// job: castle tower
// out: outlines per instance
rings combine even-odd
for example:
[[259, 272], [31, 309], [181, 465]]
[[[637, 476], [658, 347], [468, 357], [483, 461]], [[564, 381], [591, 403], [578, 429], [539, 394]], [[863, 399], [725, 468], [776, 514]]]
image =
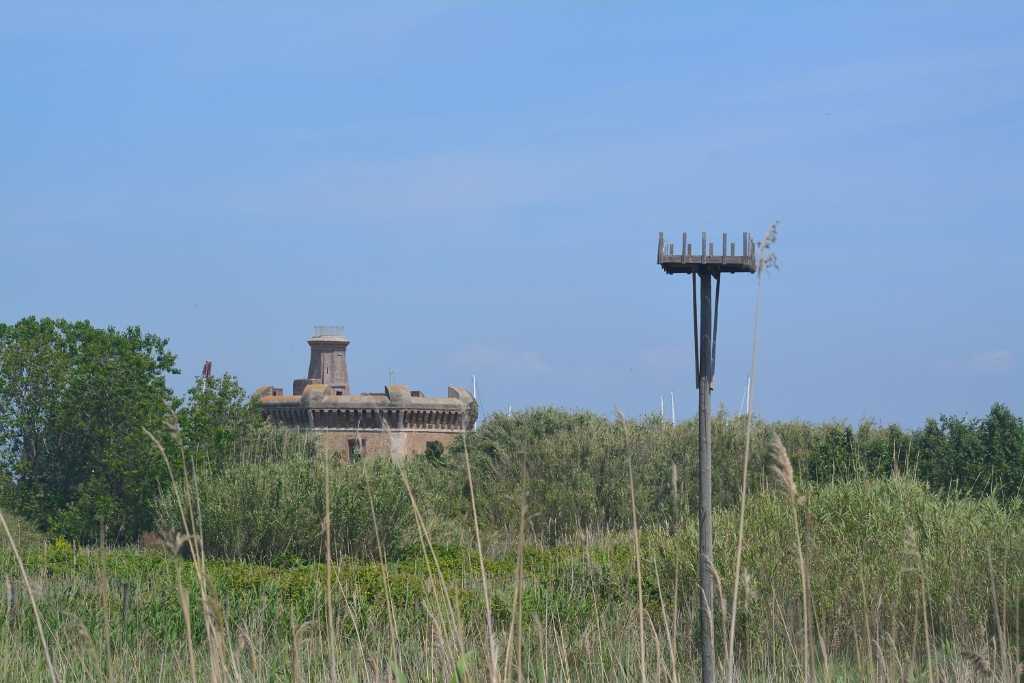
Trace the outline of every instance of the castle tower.
[[310, 349], [309, 369], [306, 377], [294, 381], [292, 395], [286, 395], [282, 389], [268, 385], [259, 387], [256, 391], [263, 415], [275, 424], [317, 433], [325, 452], [332, 452], [351, 461], [367, 456], [407, 457], [450, 445], [458, 435], [473, 428], [478, 415], [478, 405], [471, 393], [462, 387], [449, 386], [447, 396], [432, 397], [403, 385], [389, 384], [382, 393], [352, 393], [348, 378], [346, 357], [349, 341], [340, 327], [317, 327], [308, 342]]
[[297, 379], [293, 384], [293, 393], [299, 396], [308, 384], [323, 384], [329, 386], [332, 394], [340, 396], [350, 394], [350, 389], [347, 368], [346, 351], [350, 342], [344, 335], [343, 327], [327, 326], [314, 327], [314, 336], [307, 341], [310, 347], [310, 359], [307, 377], [303, 379]]

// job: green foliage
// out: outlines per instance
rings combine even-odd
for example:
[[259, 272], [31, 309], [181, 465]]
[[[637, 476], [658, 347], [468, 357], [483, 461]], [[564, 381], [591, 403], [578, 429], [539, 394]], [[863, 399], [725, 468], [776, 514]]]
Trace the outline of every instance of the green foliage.
[[898, 425], [882, 427], [870, 421], [864, 421], [855, 429], [845, 422], [830, 422], [819, 424], [796, 422], [775, 423], [768, 426], [770, 430], [777, 431], [785, 444], [801, 477], [807, 481], [824, 482], [840, 481], [863, 476], [885, 476], [908, 468], [908, 450], [913, 433], [903, 431]]
[[[1004, 586], [1024, 586], [1024, 531], [1020, 499], [1002, 502], [992, 496], [975, 499], [955, 499], [929, 492], [927, 485], [903, 476], [884, 479], [860, 479], [806, 489], [808, 503], [800, 510], [805, 537], [805, 551], [817, 618], [828, 625], [828, 636], [842, 642], [852, 642], [864, 625], [848, 619], [848, 615], [876, 609], [893, 636], [910, 638], [918, 630], [918, 575], [924, 576], [933, 637], [950, 637], [964, 624], [987, 624], [992, 608], [991, 584], [996, 570]], [[789, 500], [780, 495], [762, 494], [750, 500], [744, 566], [749, 576], [743, 589], [758, 597], [746, 604], [745, 624], [754, 641], [770, 639], [773, 620], [767, 595], [776, 594], [783, 609], [796, 609], [800, 588]], [[727, 559], [735, 552], [736, 538], [735, 511], [725, 511], [716, 516], [716, 556]], [[731, 583], [731, 563], [719, 561], [725, 585]]]
[[607, 424], [607, 420], [594, 413], [588, 412], [571, 412], [553, 407], [538, 407], [515, 413], [509, 416], [497, 413], [488, 418], [476, 431], [470, 432], [467, 436], [470, 448], [487, 455], [493, 459], [497, 459], [522, 448], [524, 444], [534, 443], [544, 438], [574, 430], [582, 430]]
[[778, 431], [789, 451], [799, 474], [804, 480], [818, 482], [840, 481], [865, 476], [883, 477], [896, 473], [911, 473], [936, 489], [959, 495], [985, 496], [993, 492], [1006, 499], [1019, 495], [1024, 484], [1024, 422], [1003, 405], [995, 404], [986, 417], [978, 419], [949, 416], [931, 419], [919, 430], [904, 430], [895, 425], [884, 427], [865, 421], [856, 430], [844, 423], [828, 423], [817, 425], [796, 422], [771, 424], [769, 428]]
[[172, 397], [164, 377], [177, 372], [165, 340], [132, 326], [124, 330], [94, 328], [88, 321], [73, 322], [28, 317], [13, 325], [0, 324], [0, 465], [14, 484], [10, 496], [14, 508], [40, 526], [75, 539], [94, 542], [105, 527], [112, 542], [130, 540], [152, 524], [149, 505], [166, 475], [166, 466], [143, 431], [143, 427], [165, 441], [169, 435], [168, 419]]
[[[658, 649], [673, 637], [685, 672], [698, 621], [691, 593], [696, 581], [696, 423], [668, 424], [659, 418], [611, 421], [597, 415], [544, 408], [488, 419], [474, 432], [401, 465], [384, 458], [348, 465], [322, 455], [315, 434], [267, 425], [231, 375], [198, 382], [178, 406], [176, 435], [164, 377], [175, 370], [165, 341], [137, 330], [97, 330], [86, 323], [28, 319], [0, 329], [0, 506], [14, 510], [49, 532], [43, 535], [14, 515], [7, 518], [39, 592], [45, 631], [84, 648], [60, 651], [59, 662], [100, 660], [81, 654], [98, 642], [108, 652], [146, 653], [147, 665], [133, 659], [122, 672], [153, 672], [152, 659], [184, 679], [182, 594], [193, 607], [192, 640], [206, 639], [196, 564], [156, 552], [82, 550], [76, 541], [94, 542], [103, 524], [111, 541], [128, 540], [157, 521], [167, 532], [184, 530], [167, 469], [142, 428], [162, 440], [209, 557], [207, 588], [228, 634], [237, 632], [253, 678], [288, 678], [296, 657], [304, 658], [310, 677], [325, 677], [322, 626], [325, 602], [324, 538], [329, 507], [332, 550], [340, 557], [332, 572], [342, 653], [342, 668], [354, 678], [371, 675], [366, 662], [401, 661], [395, 680], [432, 676], [438, 661], [422, 649], [453, 622], [466, 638], [464, 649], [443, 656], [444, 677], [470, 681], [485, 676], [487, 619], [504, 639], [520, 605], [524, 677], [545, 678], [553, 671], [545, 642], [559, 642], [558, 669], [571, 678], [637, 677], [635, 603], [640, 588]], [[964, 643], [1020, 642], [1019, 626], [1004, 616], [1024, 608], [1024, 512], [1019, 496], [1024, 478], [1024, 422], [999, 403], [981, 420], [943, 416], [912, 432], [893, 425], [753, 421], [745, 551], [738, 608], [739, 649], [748, 666], [788, 661], [802, 597], [792, 522], [797, 521], [812, 594], [814, 641], [836, 658], [859, 656], [863, 638], [909, 653], [908, 672], [918, 651], [925, 603], [930, 637], [954, 654]], [[724, 587], [731, 585], [737, 539], [739, 478], [747, 421], [721, 413], [712, 420], [716, 563]], [[24, 600], [14, 600], [0, 626], [22, 655], [0, 660], [0, 679], [43, 670], [32, 649], [36, 630]], [[795, 519], [791, 499], [777, 494], [765, 466], [771, 432], [779, 432], [793, 460], [801, 495]], [[466, 461], [472, 470], [492, 611], [486, 616], [469, 500]], [[402, 475], [408, 478], [434, 544], [428, 559], [422, 553]], [[633, 550], [631, 480], [641, 529], [640, 579]], [[103, 663], [67, 678], [116, 678]], [[0, 552], [0, 575], [17, 575], [12, 554]], [[448, 607], [438, 598], [438, 571], [444, 579]], [[527, 519], [526, 538], [519, 537], [520, 514]], [[393, 618], [401, 641], [388, 641]], [[515, 548], [523, 543], [521, 577]], [[285, 613], [303, 625], [293, 632]]]
[[[0, 514], [4, 515], [16, 546], [21, 549], [40, 547], [46, 545], [47, 537], [42, 533], [31, 523], [7, 510], [11, 509], [0, 506]], [[0, 560], [0, 574], [13, 575], [16, 570], [13, 564], [13, 555], [7, 551], [9, 541], [0, 529], [0, 554], [0, 558], [8, 558], [6, 563]]]
[[221, 469], [229, 464], [236, 458], [244, 443], [258, 431], [263, 422], [257, 401], [248, 395], [231, 374], [225, 374], [221, 377], [199, 378], [188, 391], [184, 401], [177, 411], [182, 446], [197, 463], [207, 463], [216, 469]]
[[[855, 480], [803, 489], [808, 501], [799, 509], [813, 598], [815, 647], [826, 649], [835, 668], [857, 660], [867, 630], [892, 661], [891, 649], [904, 654], [900, 666], [923, 665], [921, 591], [923, 586], [932, 642], [962, 650], [988, 647], [990, 637], [1019, 643], [1020, 627], [1014, 616], [1024, 590], [1024, 513], [1018, 500], [951, 498], [932, 493], [921, 483], [903, 476], [879, 480]], [[522, 662], [537, 679], [552, 665], [576, 680], [618, 678], [621, 663], [632, 680], [637, 672], [636, 608], [637, 576], [631, 534], [617, 531], [551, 547], [526, 543], [521, 582], [517, 577], [515, 549], [485, 556], [494, 626], [504, 638], [509, 632], [516, 594], [522, 604]], [[103, 553], [57, 541], [22, 548], [30, 575], [35, 578], [44, 623], [66, 663], [90, 661], [89, 639], [100, 644], [107, 627], [116, 635], [111, 644], [113, 655], [129, 657], [133, 676], [188, 678], [178, 581], [193, 608], [192, 637], [199, 652], [207, 650], [200, 614], [200, 592], [192, 564], [164, 554], [121, 549]], [[417, 554], [386, 564], [350, 558], [333, 567], [338, 657], [346, 679], [362, 679], [367, 661], [382, 661], [398, 651], [411, 680], [425, 678], [444, 662], [430, 652], [451, 645], [440, 640], [437, 624], [448, 614], [435, 600], [435, 583], [424, 557]], [[208, 584], [230, 634], [238, 634], [239, 663], [247, 679], [285, 677], [294, 651], [291, 621], [310, 624], [301, 641], [307, 667], [323, 660], [326, 568], [320, 563], [278, 567], [214, 560], [207, 565]], [[801, 597], [790, 505], [786, 497], [767, 491], [749, 500], [737, 630], [741, 663], [776, 679], [790, 659]], [[640, 534], [642, 583], [649, 632], [656, 628], [661, 648], [672, 637], [686, 681], [696, 665], [696, 519], [687, 518], [675, 533], [652, 527]], [[437, 548], [440, 568], [468, 643], [449, 663], [474, 681], [485, 675], [482, 661], [471, 661], [466, 652], [486, 652], [482, 591], [476, 554], [468, 548]], [[716, 511], [715, 552], [723, 586], [731, 585], [738, 519], [737, 509]], [[40, 660], [30, 607], [21, 599], [7, 625], [0, 628], [25, 659]], [[399, 640], [390, 639], [387, 596], [391, 597]], [[16, 572], [11, 556], [0, 554], [0, 574]], [[868, 678], [869, 664], [861, 660], [858, 680]], [[726, 633], [716, 607], [718, 633]]]
[[[208, 546], [214, 553], [265, 561], [281, 557], [318, 557], [319, 502], [302, 491], [323, 490], [312, 460], [317, 444], [307, 436], [264, 424], [257, 405], [231, 375], [198, 380], [177, 407], [178, 439], [172, 443], [169, 410], [174, 401], [163, 380], [176, 370], [165, 341], [134, 328], [99, 330], [84, 322], [27, 318], [14, 325], [0, 325], [0, 467], [0, 502], [50, 531], [81, 541], [95, 541], [104, 526], [111, 542], [127, 541], [153, 526], [152, 500], [169, 485], [167, 469], [142, 428], [148, 429], [167, 445], [176, 473], [186, 461], [195, 471], [205, 505], [216, 504], [222, 515], [205, 515]], [[632, 518], [628, 481], [633, 472], [637, 511], [644, 524], [675, 528], [696, 507], [697, 425], [692, 419], [673, 426], [658, 418], [612, 421], [593, 413], [537, 408], [510, 416], [496, 415], [445, 449], [434, 445], [406, 467], [418, 496], [444, 539], [460, 541], [471, 518], [464, 460], [467, 455], [475, 476], [480, 523], [487, 536], [496, 538], [516, 527], [525, 502], [530, 533], [552, 544], [573, 533], [629, 529]], [[801, 481], [825, 483], [911, 472], [936, 489], [977, 496], [993, 491], [1007, 499], [1020, 492], [1024, 476], [1024, 422], [998, 403], [983, 420], [943, 416], [915, 432], [865, 421], [855, 428], [845, 423], [755, 422], [752, 426], [750, 488], [757, 492], [769, 483], [764, 464], [772, 431], [782, 435]], [[714, 504], [728, 507], [737, 501], [747, 421], [721, 413], [712, 420]], [[338, 537], [335, 547], [365, 557], [373, 554], [366, 511], [351, 503], [363, 494], [359, 478], [340, 466], [334, 476], [340, 506], [348, 505], [350, 537]], [[163, 525], [177, 525], [170, 495], [157, 502]], [[398, 500], [395, 476], [387, 475], [388, 497]], [[398, 537], [388, 540], [389, 552], [399, 552]]]
[[[456, 526], [467, 528], [470, 512], [464, 460], [467, 451], [474, 475], [481, 526], [496, 533], [518, 528], [522, 503], [529, 509], [530, 532], [552, 543], [575, 532], [630, 528], [632, 516], [629, 489], [629, 470], [632, 465], [638, 514], [647, 525], [675, 525], [688, 509], [696, 508], [697, 491], [691, 483], [696, 478], [696, 424], [691, 421], [672, 426], [660, 419], [613, 422], [592, 413], [573, 413], [544, 407], [508, 416], [496, 415], [446, 449], [440, 466], [432, 469], [420, 466], [416, 470], [417, 490], [440, 518], [457, 520]], [[745, 421], [720, 415], [713, 422], [713, 436], [717, 451], [731, 455], [714, 460], [713, 477], [719, 504], [731, 504], [736, 498], [740, 482], [736, 454], [743, 451]], [[764, 424], [756, 423], [755, 468], [759, 468], [767, 447], [768, 432]]]
[[14, 481], [0, 471], [0, 509], [13, 509], [14, 505]]
[[[266, 441], [259, 458], [233, 464], [219, 470], [206, 465], [197, 469], [190, 495], [197, 497], [202, 510], [202, 536], [206, 552], [213, 556], [284, 565], [296, 560], [314, 561], [324, 556], [323, 529], [328, 490], [330, 494], [332, 548], [335, 553], [367, 558], [379, 556], [370, 504], [371, 498], [384, 551], [388, 557], [398, 557], [409, 540], [412, 523], [411, 507], [396, 465], [385, 459], [371, 459], [349, 466], [323, 455], [309, 456], [309, 441], [299, 437], [292, 440]], [[175, 496], [168, 490], [155, 503], [160, 527], [181, 530], [181, 519]], [[280, 430], [269, 430], [272, 436], [281, 437]]]
[[[552, 543], [578, 531], [617, 530], [630, 528], [629, 468], [632, 464], [638, 514], [643, 524], [672, 526], [696, 508], [697, 426], [693, 419], [673, 426], [658, 418], [614, 422], [591, 413], [572, 413], [548, 407], [514, 414], [492, 416], [475, 431], [410, 469], [418, 492], [439, 519], [451, 521], [452, 528], [463, 529], [471, 522], [464, 458], [468, 450], [477, 492], [478, 513], [484, 530], [498, 536], [518, 527], [521, 505], [525, 499], [531, 533]], [[1019, 491], [1024, 465], [1024, 431], [1019, 420], [1005, 408], [997, 405], [985, 420], [944, 419], [915, 432], [865, 421], [855, 428], [845, 423], [765, 422], [755, 419], [752, 428], [749, 487], [755, 492], [771, 485], [765, 466], [771, 434], [777, 431], [786, 445], [801, 481], [826, 483], [915, 472], [936, 489], [984, 495], [993, 490], [1008, 498]], [[736, 502], [740, 486], [740, 465], [745, 442], [746, 419], [721, 413], [712, 419], [714, 505], [731, 506]]]
[[977, 495], [994, 491], [1005, 497], [1018, 495], [1024, 485], [1024, 420], [1013, 415], [1007, 407], [996, 403], [984, 419], [970, 419], [943, 415], [937, 420], [928, 420], [924, 428], [915, 435], [914, 448], [918, 455], [919, 475], [934, 486]]
[[442, 465], [445, 452], [445, 448], [439, 441], [428, 441], [423, 454], [423, 457], [433, 464], [438, 465]]

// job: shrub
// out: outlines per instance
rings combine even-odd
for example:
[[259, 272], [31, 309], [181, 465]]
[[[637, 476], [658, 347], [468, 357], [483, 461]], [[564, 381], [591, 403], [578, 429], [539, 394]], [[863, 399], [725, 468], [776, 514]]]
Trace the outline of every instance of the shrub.
[[[437, 516], [468, 521], [469, 504], [464, 465], [464, 448], [468, 450], [477, 489], [478, 512], [482, 526], [496, 531], [518, 527], [521, 503], [525, 496], [533, 534], [550, 542], [577, 531], [627, 529], [630, 525], [629, 468], [632, 463], [639, 516], [646, 525], [671, 525], [697, 504], [696, 477], [697, 428], [693, 420], [673, 426], [658, 418], [614, 422], [591, 413], [569, 413], [545, 408], [489, 418], [478, 431], [466, 435], [465, 447], [459, 440], [449, 447], [432, 475], [423, 471], [417, 491], [423, 491]], [[734, 503], [739, 489], [739, 458], [743, 450], [745, 421], [720, 414], [712, 424], [715, 453], [712, 470], [717, 504]], [[769, 431], [765, 425], [757, 421], [753, 470], [760, 473]]]
[[[505, 544], [519, 525], [521, 503], [525, 498], [531, 535], [550, 544], [578, 532], [628, 529], [632, 522], [628, 482], [632, 463], [638, 515], [642, 525], [676, 527], [697, 508], [697, 425], [693, 419], [673, 426], [658, 418], [615, 422], [597, 415], [540, 408], [508, 416], [494, 415], [464, 439], [404, 464], [417, 497], [440, 541], [462, 542], [471, 524], [464, 456], [468, 452], [473, 471], [480, 526], [490, 539]], [[309, 434], [265, 425], [236, 440], [235, 451], [224, 461], [237, 462], [220, 473], [209, 463], [199, 468], [207, 547], [216, 554], [270, 562], [276, 554], [312, 559], [320, 556], [319, 522], [322, 516], [323, 474], [312, 464], [317, 442]], [[944, 418], [945, 432], [932, 422], [918, 435], [864, 421], [855, 429], [842, 422], [815, 425], [801, 422], [767, 423], [755, 419], [752, 430], [750, 489], [754, 493], [767, 487], [765, 461], [771, 432], [778, 431], [791, 452], [799, 476], [804, 482], [831, 483], [887, 475], [918, 466], [937, 489], [957, 485], [956, 474], [1001, 463], [1004, 480], [1012, 473], [1019, 420], [1006, 411], [972, 423]], [[376, 554], [361, 468], [333, 465], [335, 548], [365, 558]], [[714, 506], [729, 507], [737, 502], [746, 420], [720, 413], [712, 421]], [[409, 522], [406, 496], [394, 465], [376, 460], [366, 465], [383, 498], [378, 504], [406, 526], [381, 523], [389, 555], [400, 551]], [[172, 524], [174, 517], [166, 496], [161, 501], [163, 524]], [[989, 489], [978, 487], [970, 491], [982, 495]]]
[[[208, 555], [266, 563], [286, 563], [294, 559], [314, 561], [324, 556], [322, 525], [326, 508], [326, 490], [330, 492], [332, 547], [336, 553], [376, 559], [378, 551], [370, 503], [372, 497], [382, 546], [388, 557], [398, 557], [409, 540], [406, 535], [412, 528], [411, 508], [396, 465], [385, 459], [368, 460], [351, 466], [320, 455], [312, 457], [296, 449], [281, 458], [245, 462], [218, 470], [202, 467], [195, 476], [194, 493], [201, 507], [201, 532], [205, 549]], [[165, 492], [155, 503], [158, 520], [162, 528], [179, 530], [182, 526], [176, 500], [172, 492]]]
[[209, 463], [216, 469], [224, 468], [235, 459], [245, 443], [255, 436], [263, 422], [256, 398], [248, 396], [232, 375], [226, 373], [221, 377], [199, 377], [190, 389], [177, 411], [182, 445], [196, 462]]

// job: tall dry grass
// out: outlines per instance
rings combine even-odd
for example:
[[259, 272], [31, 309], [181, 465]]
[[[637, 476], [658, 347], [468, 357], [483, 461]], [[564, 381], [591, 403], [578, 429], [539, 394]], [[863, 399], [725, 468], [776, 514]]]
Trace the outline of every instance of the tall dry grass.
[[[246, 680], [326, 680], [396, 680], [688, 680], [697, 674], [696, 522], [687, 518], [676, 531], [639, 524], [628, 531], [574, 535], [553, 547], [530, 537], [521, 507], [516, 550], [494, 556], [470, 541], [463, 549], [436, 545], [431, 526], [424, 522], [420, 555], [402, 560], [333, 558], [329, 583], [326, 562], [283, 569], [212, 560], [202, 563], [149, 552], [79, 548], [37, 540], [22, 556], [59, 679]], [[790, 491], [756, 493], [748, 502], [746, 555], [738, 600], [735, 674], [738, 679], [801, 680], [812, 670], [814, 680], [865, 678], [939, 680], [1012, 680], [1019, 662], [1024, 530], [1021, 511], [997, 501], [943, 500], [907, 477], [800, 489], [799, 543]], [[1, 630], [18, 657], [0, 662], [0, 680], [51, 680], [28, 600], [23, 598]], [[716, 511], [717, 549], [723, 554], [737, 542], [737, 510]], [[726, 625], [733, 607], [720, 590], [715, 616]], [[105, 605], [99, 596], [99, 571], [106, 571], [112, 588]], [[727, 673], [727, 651], [722, 643], [720, 672]], [[110, 623], [109, 655], [103, 642], [105, 621]], [[0, 569], [17, 571], [16, 562], [0, 560]], [[718, 583], [726, 586], [734, 579], [727, 570]]]

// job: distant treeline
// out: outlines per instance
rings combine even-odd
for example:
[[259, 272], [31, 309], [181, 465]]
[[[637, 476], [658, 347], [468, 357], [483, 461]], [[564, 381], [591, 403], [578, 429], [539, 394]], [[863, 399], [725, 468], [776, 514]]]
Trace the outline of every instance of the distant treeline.
[[[636, 484], [637, 505], [643, 523], [670, 525], [697, 507], [696, 473], [697, 425], [692, 419], [673, 426], [658, 417], [622, 422], [587, 413], [570, 413], [554, 408], [538, 408], [508, 416], [494, 415], [464, 440], [477, 480], [477, 505], [481, 516], [495, 525], [514, 524], [524, 495], [534, 531], [552, 539], [577, 529], [628, 528], [630, 523], [629, 466]], [[983, 419], [940, 416], [914, 431], [867, 422], [854, 427], [846, 423], [766, 422], [755, 418], [751, 426], [750, 490], [755, 492], [775, 485], [769, 471], [771, 434], [778, 433], [789, 451], [799, 481], [813, 485], [854, 479], [885, 478], [895, 475], [920, 479], [934, 491], [954, 496], [995, 496], [1005, 500], [1019, 496], [1024, 478], [1024, 421], [997, 403]], [[741, 484], [741, 464], [746, 438], [746, 417], [720, 413], [712, 421], [714, 505], [731, 506], [738, 500]], [[468, 500], [458, 489], [464, 481], [454, 476], [449, 491], [436, 479], [425, 495], [438, 492], [437, 505], [453, 517], [468, 514]], [[435, 461], [456, 471], [463, 466], [463, 445], [457, 442]]]
[[[314, 441], [264, 423], [257, 408], [231, 375], [199, 380], [180, 398], [165, 385], [168, 375], [178, 373], [167, 341], [137, 329], [99, 329], [86, 322], [28, 318], [11, 325], [0, 324], [0, 505], [15, 510], [45, 531], [86, 542], [129, 542], [157, 526], [173, 524], [173, 510], [166, 499], [172, 473], [195, 472], [206, 510], [220, 510], [221, 520], [205, 517], [212, 544], [218, 524], [226, 555], [252, 555], [261, 525], [276, 523], [260, 510], [275, 510], [277, 518], [300, 514], [309, 534], [283, 524], [266, 532], [292, 545], [282, 550], [268, 539], [259, 554], [265, 560], [276, 552], [317, 557], [319, 504], [309, 490], [319, 487]], [[410, 463], [405, 472], [438, 527], [456, 534], [465, 529], [469, 504], [464, 458], [473, 466], [480, 523], [495, 531], [517, 525], [524, 502], [532, 535], [551, 540], [579, 530], [628, 528], [630, 522], [629, 477], [632, 468], [641, 523], [673, 526], [695, 506], [696, 426], [691, 420], [673, 426], [660, 419], [612, 420], [590, 413], [539, 407], [509, 416], [495, 415], [444, 451], [434, 450]], [[914, 476], [935, 489], [955, 496], [995, 494], [1004, 499], [1020, 495], [1024, 473], [1024, 421], [997, 403], [984, 418], [940, 417], [915, 430], [871, 424], [780, 422], [751, 424], [751, 489], [768, 487], [767, 462], [770, 435], [777, 431], [788, 448], [800, 480], [811, 483], [895, 475]], [[397, 526], [407, 521], [407, 497], [394, 466], [386, 463], [354, 473], [337, 464], [335, 499], [346, 503], [351, 521], [338, 545], [361, 555], [372, 549], [366, 491], [372, 488], [384, 513]], [[715, 504], [728, 507], [738, 499], [747, 420], [722, 413], [713, 420]], [[404, 541], [393, 538], [396, 551]]]

